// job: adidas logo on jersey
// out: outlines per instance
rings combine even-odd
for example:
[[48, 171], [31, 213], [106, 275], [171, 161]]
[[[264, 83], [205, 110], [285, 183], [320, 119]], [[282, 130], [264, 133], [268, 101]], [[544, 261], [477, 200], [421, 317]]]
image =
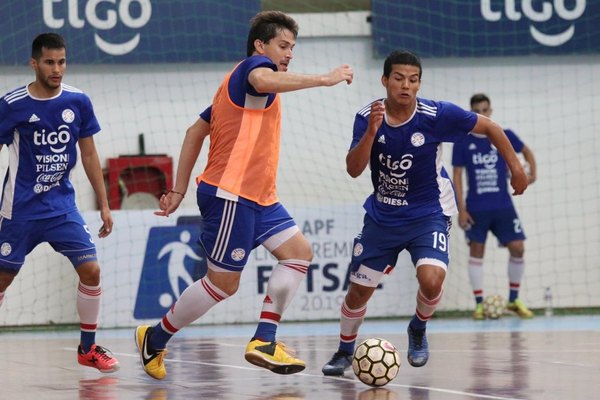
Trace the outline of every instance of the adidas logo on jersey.
[[477, 148], [477, 146], [473, 143], [470, 144], [468, 149], [471, 150], [476, 150]]
[[378, 143], [386, 144], [385, 136], [383, 135], [381, 135], [378, 139]]
[[27, 121], [30, 123], [36, 122], [41, 120], [40, 119], [36, 114], [32, 114], [29, 120]]

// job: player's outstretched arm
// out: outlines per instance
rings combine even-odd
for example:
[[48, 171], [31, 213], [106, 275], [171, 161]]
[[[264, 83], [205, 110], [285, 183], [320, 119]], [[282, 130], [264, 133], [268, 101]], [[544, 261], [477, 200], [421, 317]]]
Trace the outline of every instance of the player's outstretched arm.
[[353, 79], [353, 69], [348, 65], [344, 64], [326, 73], [315, 75], [274, 71], [269, 68], [256, 68], [251, 71], [248, 77], [250, 84], [260, 93], [281, 93], [322, 86], [333, 86], [345, 81], [347, 84], [351, 84]]
[[496, 122], [482, 115], [478, 115], [478, 119], [476, 124], [472, 131], [476, 133], [485, 134], [492, 143], [498, 150], [506, 162], [511, 172], [511, 185], [514, 190], [513, 195], [518, 195], [524, 193], [528, 185], [529, 179], [515, 152], [513, 147], [503, 130]]
[[153, 212], [156, 215], [167, 217], [179, 207], [185, 195], [193, 168], [197, 160], [203, 144], [204, 139], [210, 134], [210, 124], [199, 117], [196, 122], [187, 129], [180, 153], [176, 174], [175, 186], [168, 192], [161, 196], [159, 206], [161, 210]]
[[103, 222], [98, 235], [101, 239], [107, 236], [112, 232], [113, 226], [113, 221], [108, 202], [104, 178], [94, 140], [92, 135], [78, 140], [81, 156], [82, 164], [89, 181], [96, 195], [101, 218]]

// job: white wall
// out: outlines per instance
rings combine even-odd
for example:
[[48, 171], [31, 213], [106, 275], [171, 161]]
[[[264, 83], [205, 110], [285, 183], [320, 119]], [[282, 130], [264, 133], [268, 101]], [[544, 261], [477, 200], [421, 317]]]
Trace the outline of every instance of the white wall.
[[[515, 199], [528, 237], [526, 244], [526, 270], [522, 290], [523, 298], [534, 307], [542, 307], [543, 288], [551, 285], [557, 306], [600, 306], [600, 293], [597, 289], [600, 278], [600, 160], [599, 118], [600, 95], [600, 55], [585, 56], [423, 60], [424, 72], [420, 96], [452, 101], [466, 108], [472, 93], [482, 91], [491, 96], [495, 119], [503, 125], [514, 129], [535, 152], [538, 162], [538, 180], [522, 197]], [[345, 173], [344, 157], [350, 140], [354, 113], [367, 102], [385, 94], [380, 82], [383, 59], [372, 59], [370, 38], [298, 39], [291, 71], [311, 73], [324, 72], [342, 63], [351, 63], [355, 72], [354, 84], [283, 94], [283, 126], [281, 159], [278, 185], [281, 199], [293, 213], [313, 206], [360, 205], [370, 190], [367, 176], [352, 181]], [[137, 151], [137, 134], [144, 132], [147, 153], [166, 153], [176, 160], [185, 130], [210, 101], [215, 90], [231, 64], [163, 65], [132, 66], [69, 66], [65, 82], [82, 89], [90, 95], [103, 130], [95, 142], [103, 159]], [[74, 291], [73, 279], [62, 276], [68, 270], [67, 261], [49, 253], [49, 247], [41, 247], [28, 258], [28, 264], [7, 295], [7, 304], [22, 294], [49, 303], [55, 294], [20, 289], [29, 278], [58, 286], [59, 293]], [[466, 270], [466, 247], [459, 226], [454, 226], [452, 236], [452, 263], [446, 287], [443, 309], [470, 309], [472, 303]], [[489, 240], [486, 261], [486, 291], [507, 294], [506, 250], [497, 249], [493, 240]], [[5, 92], [33, 80], [32, 72], [24, 67], [0, 67], [0, 91]], [[78, 168], [74, 174], [80, 208], [93, 211], [96, 202], [82, 170]], [[0, 323], [26, 323], [31, 304], [10, 309], [9, 317], [0, 313]], [[196, 210], [191, 182], [183, 208]], [[143, 230], [133, 235], [144, 237], [147, 226], [138, 227], [132, 221], [130, 226], [116, 226], [129, 231]], [[360, 208], [345, 217], [351, 221], [362, 220]], [[205, 159], [205, 150], [195, 172], [200, 173]], [[100, 258], [119, 264], [108, 255], [100, 253]], [[59, 315], [41, 319], [69, 320]], [[2, 151], [3, 171], [6, 165], [6, 151]], [[449, 144], [445, 155], [448, 160], [452, 148]], [[50, 315], [56, 311], [49, 305], [46, 312]], [[349, 240], [357, 233], [348, 231]], [[123, 264], [118, 269], [125, 270], [130, 266]], [[24, 273], [35, 268], [34, 274]]]

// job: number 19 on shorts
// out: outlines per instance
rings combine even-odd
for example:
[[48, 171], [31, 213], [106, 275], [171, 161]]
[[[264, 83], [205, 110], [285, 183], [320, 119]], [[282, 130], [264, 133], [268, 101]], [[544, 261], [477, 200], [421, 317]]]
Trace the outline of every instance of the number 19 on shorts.
[[448, 248], [448, 243], [447, 234], [444, 232], [432, 232], [433, 238], [433, 248], [439, 250], [443, 252], [447, 252]]

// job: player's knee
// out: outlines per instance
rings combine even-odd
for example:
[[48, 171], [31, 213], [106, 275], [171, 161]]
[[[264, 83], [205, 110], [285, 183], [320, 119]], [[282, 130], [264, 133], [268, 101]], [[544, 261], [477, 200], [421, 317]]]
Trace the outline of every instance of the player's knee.
[[507, 246], [509, 249], [510, 256], [517, 258], [522, 258], [524, 255], [524, 250], [525, 252], [524, 246], [524, 242], [522, 241], [515, 241], [517, 242], [512, 242]]
[[421, 292], [425, 297], [429, 299], [433, 299], [439, 296], [442, 291], [445, 274], [437, 273], [425, 274], [419, 278], [419, 287]]
[[77, 267], [76, 270], [79, 276], [81, 283], [85, 285], [92, 286], [98, 286], [100, 283], [100, 268], [97, 262], [85, 262]]
[[301, 260], [305, 260], [306, 261], [311, 262], [313, 258], [313, 252], [310, 243], [307, 241], [299, 250], [299, 255], [297, 258]]
[[375, 288], [360, 285], [352, 283], [349, 288], [345, 297], [345, 302], [347, 306], [351, 309], [357, 309], [363, 306], [367, 303], [371, 296]]

